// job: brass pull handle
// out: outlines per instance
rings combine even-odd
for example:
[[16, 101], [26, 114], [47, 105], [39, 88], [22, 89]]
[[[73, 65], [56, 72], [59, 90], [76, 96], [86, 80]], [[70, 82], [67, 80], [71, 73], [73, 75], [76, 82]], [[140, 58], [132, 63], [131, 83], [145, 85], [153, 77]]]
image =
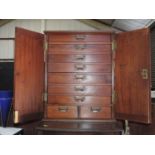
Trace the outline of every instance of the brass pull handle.
[[83, 102], [85, 100], [85, 96], [76, 96], [73, 98], [77, 101]]
[[86, 66], [83, 64], [76, 64], [75, 67], [77, 70], [84, 70]]
[[68, 111], [68, 107], [60, 107], [59, 106], [58, 111], [63, 112], [67, 112]]
[[148, 79], [148, 69], [142, 69], [141, 72], [142, 79]]
[[77, 91], [84, 91], [85, 90], [85, 86], [75, 86], [74, 90], [75, 89]]
[[91, 107], [91, 111], [94, 113], [100, 112], [101, 110], [101, 108], [99, 107]]
[[75, 77], [77, 79], [84, 80], [86, 77], [86, 75], [84, 75], [76, 74]]
[[76, 55], [75, 58], [77, 60], [84, 60], [85, 59], [85, 55]]
[[86, 45], [74, 45], [76, 50], [84, 50], [86, 47]]
[[87, 37], [85, 35], [79, 34], [75, 36], [76, 40], [83, 40]]

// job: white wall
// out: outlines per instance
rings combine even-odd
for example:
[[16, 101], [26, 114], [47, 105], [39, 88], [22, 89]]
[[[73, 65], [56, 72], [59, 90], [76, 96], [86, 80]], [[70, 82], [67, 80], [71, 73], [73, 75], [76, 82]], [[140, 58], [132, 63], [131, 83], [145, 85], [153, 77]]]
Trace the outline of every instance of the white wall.
[[[15, 27], [20, 27], [35, 31], [40, 32], [41, 28], [41, 20], [14, 20], [10, 22], [1, 27], [0, 28], [0, 38], [14, 38], [15, 36]], [[0, 41], [0, 59], [13, 59], [14, 57], [14, 41], [10, 40], [11, 41], [6, 40], [2, 41], [1, 39]]]
[[87, 24], [84, 24], [81, 22], [77, 20], [62, 19], [60, 20], [55, 19], [57, 20], [46, 20], [45, 26], [45, 30], [54, 30], [58, 31], [59, 30], [74, 31], [78, 30], [81, 31], [92, 31], [96, 30], [96, 29], [86, 25]]
[[[62, 30], [75, 31], [96, 31], [96, 29], [89, 26], [77, 20], [63, 19], [56, 19], [46, 20], [36, 19], [38, 20], [30, 19], [17, 19], [19, 20], [14, 20], [0, 27], [0, 38], [10, 38], [15, 37], [15, 27], [19, 27], [27, 29], [34, 31], [43, 33], [44, 30], [59, 31], [59, 30], [64, 31]], [[14, 41], [10, 41], [4, 40], [6, 41], [0, 41], [0, 59], [13, 59], [14, 57]]]
[[0, 59], [13, 59], [14, 57], [14, 41], [12, 40], [7, 40], [9, 41], [3, 40], [5, 41], [0, 40]]

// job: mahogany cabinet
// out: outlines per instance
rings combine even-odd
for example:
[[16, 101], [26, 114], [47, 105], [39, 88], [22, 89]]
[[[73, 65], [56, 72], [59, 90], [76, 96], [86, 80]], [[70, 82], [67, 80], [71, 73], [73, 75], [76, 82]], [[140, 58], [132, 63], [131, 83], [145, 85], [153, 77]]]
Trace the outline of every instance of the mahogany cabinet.
[[125, 32], [116, 34], [111, 32], [55, 32], [49, 31], [42, 34], [19, 28], [16, 28], [15, 59], [14, 86], [14, 123], [22, 123], [43, 118], [51, 120], [80, 120], [91, 121], [112, 120], [117, 119], [126, 120], [144, 123], [151, 123], [151, 104], [150, 95], [151, 89], [150, 76], [151, 67], [150, 42], [149, 29], [143, 29], [130, 32]]

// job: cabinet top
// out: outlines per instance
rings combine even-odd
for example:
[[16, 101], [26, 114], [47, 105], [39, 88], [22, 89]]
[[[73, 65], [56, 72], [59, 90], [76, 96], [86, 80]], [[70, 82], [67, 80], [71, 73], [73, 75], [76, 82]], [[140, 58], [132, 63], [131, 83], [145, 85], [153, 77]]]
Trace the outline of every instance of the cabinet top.
[[78, 34], [76, 33], [81, 34], [112, 34], [116, 32], [108, 31], [44, 31], [45, 34]]

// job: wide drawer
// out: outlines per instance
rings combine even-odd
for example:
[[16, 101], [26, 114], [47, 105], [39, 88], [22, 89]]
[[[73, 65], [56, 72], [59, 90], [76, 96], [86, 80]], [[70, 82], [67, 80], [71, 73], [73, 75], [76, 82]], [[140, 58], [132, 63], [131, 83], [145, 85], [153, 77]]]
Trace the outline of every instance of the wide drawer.
[[73, 53], [71, 54], [77, 53], [75, 54], [82, 53], [93, 54], [97, 53], [101, 53], [101, 54], [106, 52], [107, 53], [111, 53], [111, 45], [110, 43], [108, 44], [54, 44], [48, 45], [48, 53], [59, 54], [69, 54]]
[[48, 83], [51, 84], [49, 83], [62, 84], [68, 84], [72, 83], [81, 84], [111, 84], [112, 82], [112, 77], [111, 73], [92, 73], [88, 74], [87, 72], [87, 74], [83, 73], [49, 73], [48, 76]]
[[80, 112], [79, 116], [80, 118], [91, 119], [111, 119], [112, 117], [112, 113], [111, 106], [103, 106], [105, 107], [101, 106], [81, 106], [80, 108]]
[[95, 34], [89, 33], [62, 33], [58, 32], [60, 33], [48, 33], [48, 40], [49, 44], [51, 42], [62, 42], [60, 41], [67, 42], [74, 41], [78, 42], [83, 41], [93, 41], [110, 42], [111, 40], [111, 34], [105, 33], [106, 34], [93, 33]]
[[55, 118], [65, 118], [63, 119], [68, 118], [77, 118], [78, 116], [78, 111], [76, 106], [58, 106], [48, 105], [47, 110], [47, 118], [52, 118], [50, 119]]
[[71, 94], [78, 95], [88, 95], [97, 96], [95, 95], [100, 96], [111, 96], [112, 92], [111, 94], [111, 85], [85, 85], [77, 84], [79, 85], [75, 84], [77, 85], [73, 84], [75, 85], [71, 84], [73, 85], [48, 85], [48, 94], [62, 94], [67, 95]]
[[107, 97], [95, 96], [88, 96], [76, 95], [72, 96], [74, 95], [70, 96], [72, 95], [68, 96], [70, 95], [48, 95], [48, 102], [49, 104], [58, 105], [88, 105], [86, 104], [93, 105], [100, 105], [104, 106], [112, 104], [111, 103], [111, 97]]
[[55, 63], [60, 62], [89, 62], [104, 63], [111, 63], [112, 61], [111, 54], [109, 53], [105, 54], [92, 54], [88, 55], [84, 54], [64, 54], [66, 55], [62, 54], [63, 55], [57, 54], [49, 54], [48, 57], [48, 62], [54, 62], [52, 63], [57, 62]]
[[48, 63], [48, 72], [103, 72], [107, 73], [111, 72], [112, 65], [111, 64], [99, 63]]

